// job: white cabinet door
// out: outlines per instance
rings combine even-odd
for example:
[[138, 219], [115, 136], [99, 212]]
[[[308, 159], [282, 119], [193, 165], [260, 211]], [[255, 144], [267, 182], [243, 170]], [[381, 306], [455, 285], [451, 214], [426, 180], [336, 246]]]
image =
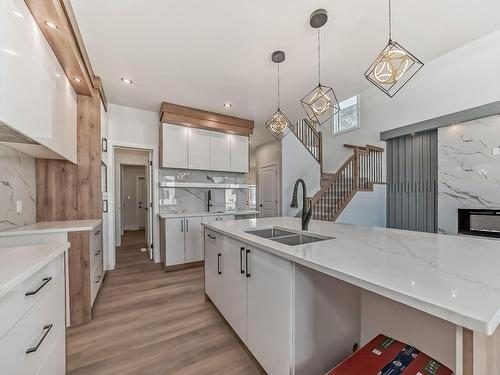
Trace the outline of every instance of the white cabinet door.
[[193, 169], [210, 169], [210, 131], [202, 129], [188, 128], [188, 168]]
[[185, 263], [185, 254], [184, 250], [185, 246], [184, 239], [184, 233], [185, 227], [184, 218], [173, 218], [165, 220], [166, 226], [165, 230], [166, 236], [166, 249], [165, 247], [166, 255], [166, 266], [170, 266]]
[[188, 138], [187, 127], [168, 124], [162, 124], [162, 167], [181, 168], [187, 168], [187, 158]]
[[222, 313], [223, 308], [222, 306], [223, 300], [223, 270], [222, 249], [221, 245], [222, 237], [217, 233], [209, 230], [205, 230], [205, 291], [208, 296]]
[[250, 275], [247, 279], [248, 307], [248, 323], [247, 346], [269, 375], [289, 374], [291, 363], [291, 319], [292, 307], [291, 300], [292, 290], [291, 273], [292, 267], [290, 262], [264, 251], [253, 248], [250, 248], [248, 271]]
[[190, 217], [185, 219], [185, 243], [184, 241], [185, 249], [185, 263], [195, 262], [203, 260], [202, 240], [202, 236], [201, 217]]
[[231, 136], [228, 134], [217, 132], [211, 132], [211, 147], [210, 168], [211, 170], [224, 171], [230, 171], [230, 143]]
[[223, 290], [223, 300], [222, 304], [224, 311], [221, 311], [228, 322], [244, 343], [247, 339], [247, 281], [245, 269], [246, 263], [246, 250], [244, 244], [226, 236], [223, 236], [222, 241], [224, 264], [223, 281], [224, 285]]
[[230, 170], [234, 172], [243, 172], [247, 173], [249, 168], [249, 152], [248, 137], [244, 136], [235, 135], [231, 135], [230, 147], [231, 155]]

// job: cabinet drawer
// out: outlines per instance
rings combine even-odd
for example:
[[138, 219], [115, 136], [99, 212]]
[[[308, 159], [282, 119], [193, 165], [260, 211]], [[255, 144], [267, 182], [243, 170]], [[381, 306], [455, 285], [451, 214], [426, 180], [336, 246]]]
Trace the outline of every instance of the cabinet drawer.
[[100, 225], [90, 233], [91, 238], [90, 239], [90, 247], [89, 251], [90, 251], [89, 257], [90, 261], [90, 269], [93, 270], [97, 265], [100, 261], [102, 264], [103, 254], [103, 242], [102, 225]]
[[37, 375], [64, 375], [66, 371], [66, 359], [65, 336], [65, 332], [63, 329], [58, 335], [48, 354], [39, 370], [38, 369]]
[[65, 326], [65, 301], [64, 282], [61, 277], [53, 285], [52, 289], [45, 294], [32, 308], [0, 341], [0, 360], [2, 368], [2, 373], [19, 375], [28, 374], [35, 374], [40, 367], [47, 356], [53, 344], [60, 333], [64, 334]]
[[91, 297], [91, 305], [93, 305], [104, 277], [103, 265], [102, 260], [101, 262], [97, 264], [95, 268], [91, 271], [90, 279]]
[[0, 339], [4, 337], [7, 333], [39, 300], [46, 297], [48, 293], [54, 289], [55, 285], [63, 281], [64, 269], [63, 256], [61, 255], [24, 281], [0, 299]]

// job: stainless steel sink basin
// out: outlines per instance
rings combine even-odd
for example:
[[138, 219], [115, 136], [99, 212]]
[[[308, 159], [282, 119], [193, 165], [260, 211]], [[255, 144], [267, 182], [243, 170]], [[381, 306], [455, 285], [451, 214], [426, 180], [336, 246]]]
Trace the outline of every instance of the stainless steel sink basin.
[[245, 233], [247, 233], [258, 236], [258, 237], [265, 238], [269, 239], [275, 237], [288, 236], [296, 234], [295, 232], [292, 232], [284, 230], [277, 228], [268, 228], [264, 229], [260, 229], [245, 231]]
[[271, 238], [271, 240], [277, 242], [291, 246], [295, 246], [305, 244], [331, 239], [332, 238], [323, 238], [305, 235], [303, 234], [298, 234], [294, 235], [274, 238]]
[[334, 237], [329, 237], [315, 234], [311, 234], [297, 231], [285, 230], [280, 228], [272, 227], [274, 228], [253, 229], [244, 232], [246, 233], [258, 236], [259, 237], [269, 239], [273, 241], [291, 246], [295, 246], [327, 240], [334, 239]]

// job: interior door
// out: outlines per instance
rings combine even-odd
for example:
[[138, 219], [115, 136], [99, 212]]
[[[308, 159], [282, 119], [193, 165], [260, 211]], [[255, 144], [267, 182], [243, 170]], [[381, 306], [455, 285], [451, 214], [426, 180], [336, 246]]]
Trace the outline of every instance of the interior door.
[[146, 227], [147, 211], [147, 186], [145, 177], [139, 176], [137, 182], [137, 199], [138, 221], [138, 225], [139, 229], [143, 229]]
[[185, 219], [184, 229], [185, 227], [185, 263], [195, 262], [203, 260], [202, 237], [201, 217], [189, 217]]
[[272, 166], [261, 167], [259, 171], [259, 205], [260, 217], [275, 217], [279, 216], [279, 207], [278, 203], [279, 199], [279, 188], [278, 165], [270, 165]]

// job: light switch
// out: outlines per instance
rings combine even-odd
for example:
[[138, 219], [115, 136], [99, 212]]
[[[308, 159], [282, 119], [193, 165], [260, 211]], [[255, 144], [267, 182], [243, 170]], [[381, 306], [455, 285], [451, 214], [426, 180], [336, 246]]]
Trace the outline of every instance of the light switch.
[[496, 146], [498, 147], [494, 147], [492, 150], [492, 154], [495, 156], [496, 156], [500, 155], [500, 146]]
[[23, 209], [22, 204], [22, 200], [17, 200], [16, 203], [16, 210], [17, 214], [21, 214]]

